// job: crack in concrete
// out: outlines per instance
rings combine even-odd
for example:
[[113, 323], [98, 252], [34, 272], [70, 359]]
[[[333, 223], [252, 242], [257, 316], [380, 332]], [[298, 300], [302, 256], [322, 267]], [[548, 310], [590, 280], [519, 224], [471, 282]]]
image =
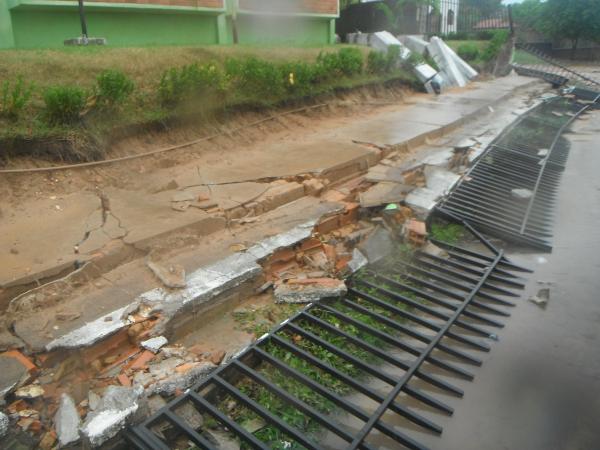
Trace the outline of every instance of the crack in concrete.
[[[100, 201], [100, 206], [89, 214], [85, 224], [86, 231], [85, 231], [82, 239], [74, 245], [73, 249], [75, 254], [79, 254], [80, 248], [91, 236], [95, 231], [100, 231], [110, 239], [118, 239], [126, 244], [124, 240], [130, 232], [127, 228], [123, 226], [121, 218], [116, 215], [112, 210], [110, 204], [110, 199], [103, 191], [99, 190], [96, 193]], [[109, 217], [112, 217], [116, 220], [118, 228], [124, 232], [121, 236], [113, 237], [105, 230]], [[91, 216], [95, 214], [100, 209], [101, 219], [101, 224], [93, 229], [89, 230], [89, 223]]]

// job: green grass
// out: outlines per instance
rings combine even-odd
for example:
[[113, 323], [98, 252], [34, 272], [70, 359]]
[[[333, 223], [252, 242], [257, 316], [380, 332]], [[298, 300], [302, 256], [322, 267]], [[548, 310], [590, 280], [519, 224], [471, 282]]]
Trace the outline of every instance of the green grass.
[[[239, 86], [229, 86], [224, 100], [216, 103], [203, 99], [193, 102], [195, 110], [175, 111], [167, 107], [161, 102], [158, 90], [162, 75], [166, 70], [196, 63], [200, 65], [210, 64], [222, 70], [227, 60], [233, 58], [255, 57], [278, 65], [287, 64], [291, 67], [315, 63], [320, 53], [336, 53], [343, 48], [357, 48], [366, 63], [368, 48], [351, 46], [306, 47], [302, 48], [237, 46], [206, 46], [202, 47], [104, 48], [68, 48], [56, 50], [0, 50], [0, 82], [7, 79], [12, 85], [22, 76], [25, 83], [33, 83], [34, 89], [31, 99], [17, 118], [0, 116], [0, 138], [5, 154], [0, 153], [0, 157], [11, 155], [11, 143], [26, 141], [25, 151], [35, 155], [35, 146], [46, 148], [52, 142], [68, 142], [81, 149], [81, 154], [56, 154], [53, 159], [90, 160], [102, 158], [112, 136], [126, 132], [192, 116], [195, 120], [210, 119], [223, 112], [249, 108], [258, 109], [277, 107], [289, 102], [299, 102], [336, 91], [396, 80], [414, 86], [418, 84], [409, 70], [377, 75], [363, 71], [359, 74], [333, 76], [312, 84], [308, 90], [290, 89], [269, 96], [242, 92]], [[124, 73], [133, 83], [134, 91], [119, 108], [106, 113], [94, 108], [94, 99], [79, 124], [50, 123], [44, 116], [44, 93], [52, 86], [78, 86], [89, 92], [95, 92], [97, 76], [106, 70], [115, 70]], [[53, 160], [52, 152], [46, 152], [46, 156]]]
[[455, 51], [462, 45], [465, 44], [472, 44], [478, 47], [478, 49], [482, 52], [487, 46], [489, 41], [483, 40], [451, 40], [449, 41], [445, 41], [447, 45]]
[[513, 62], [518, 64], [529, 65], [543, 64], [543, 61], [531, 54], [519, 49], [515, 49], [514, 55]]
[[445, 242], [449, 244], [455, 244], [459, 242], [466, 234], [465, 228], [461, 225], [452, 223], [447, 223], [435, 222], [431, 224], [430, 235], [433, 238], [439, 241]]

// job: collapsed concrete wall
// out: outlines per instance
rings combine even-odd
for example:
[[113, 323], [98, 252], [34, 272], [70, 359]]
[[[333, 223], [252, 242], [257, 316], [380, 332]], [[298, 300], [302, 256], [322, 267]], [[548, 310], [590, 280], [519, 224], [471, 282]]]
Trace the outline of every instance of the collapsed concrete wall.
[[362, 33], [352, 33], [347, 35], [347, 42], [370, 47], [377, 51], [387, 52], [390, 47], [395, 46], [400, 47], [400, 57], [404, 62], [408, 62], [412, 53], [423, 56], [430, 55], [439, 68], [439, 72], [430, 65], [424, 62], [420, 62], [413, 65], [413, 71], [424, 86], [427, 92], [439, 94], [447, 87], [464, 87], [472, 80], [478, 76], [477, 72], [463, 60], [441, 39], [435, 36], [428, 42], [421, 37], [412, 35], [395, 37], [386, 31], [368, 34]]

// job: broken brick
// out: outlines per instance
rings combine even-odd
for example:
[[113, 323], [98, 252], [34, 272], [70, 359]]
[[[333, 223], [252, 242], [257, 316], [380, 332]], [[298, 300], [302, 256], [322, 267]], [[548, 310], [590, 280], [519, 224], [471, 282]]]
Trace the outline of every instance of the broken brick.
[[23, 400], [22, 399], [14, 402], [9, 405], [7, 409], [10, 414], [15, 414], [19, 412], [20, 411], [25, 410], [28, 408], [28, 404]]
[[58, 381], [65, 377], [66, 375], [70, 374], [82, 366], [82, 360], [78, 354], [75, 354], [62, 361], [55, 372], [53, 377], [54, 381]]
[[1, 356], [10, 357], [15, 359], [22, 365], [23, 365], [30, 375], [35, 375], [38, 371], [38, 367], [27, 357], [17, 350], [9, 350], [9, 351], [2, 353]]
[[275, 276], [276, 278], [280, 278], [286, 272], [288, 272], [293, 269], [299, 267], [295, 261], [291, 261], [289, 262], [280, 262], [272, 264], [269, 271], [271, 275]]
[[141, 350], [137, 347], [130, 347], [126, 352], [122, 353], [114, 363], [102, 369], [102, 373], [105, 373], [118, 366], [137, 355]]
[[25, 417], [27, 418], [21, 418], [21, 419], [17, 421], [17, 425], [24, 431], [28, 431], [30, 427], [36, 420], [31, 418]]
[[422, 236], [426, 236], [427, 234], [426, 225], [424, 222], [416, 220], [417, 219], [412, 219], [408, 222], [407, 226], [408, 230], [417, 234], [418, 235]]
[[146, 350], [143, 353], [135, 359], [128, 368], [133, 370], [137, 370], [145, 368], [147, 365], [147, 363], [155, 357], [155, 354], [150, 351]]
[[36, 434], [40, 433], [42, 430], [42, 425], [41, 421], [36, 419], [37, 420], [33, 420], [29, 426], [28, 429], [29, 432], [32, 432]]
[[220, 365], [224, 358], [226, 354], [224, 350], [217, 350], [219, 351], [212, 352], [209, 358], [210, 361], [217, 366]]
[[119, 382], [122, 386], [128, 387], [132, 385], [130, 378], [125, 374], [120, 374], [117, 378]]
[[175, 368], [175, 372], [180, 373], [185, 373], [192, 369], [198, 365], [198, 363], [192, 362], [190, 363], [186, 363], [179, 366]]
[[341, 272], [346, 269], [351, 258], [347, 256], [340, 256], [335, 266], [336, 272]]
[[426, 223], [422, 222], [415, 219], [410, 219], [406, 226], [407, 236], [410, 241], [416, 245], [424, 245], [427, 234], [426, 227]]
[[332, 278], [307, 278], [303, 279], [294, 279], [288, 280], [287, 284], [294, 285], [311, 285], [318, 284], [324, 286], [336, 286], [340, 284], [340, 280]]
[[145, 330], [143, 323], [136, 323], [132, 325], [131, 325], [127, 331], [127, 333], [132, 343], [135, 342], [139, 339], [139, 335], [143, 333]]
[[199, 357], [203, 355], [206, 353], [206, 349], [203, 346], [199, 345], [195, 345], [187, 349], [189, 352]]
[[63, 389], [60, 384], [61, 383], [56, 382], [52, 382], [54, 383], [43, 384], [44, 392], [43, 397], [46, 399], [57, 399], [63, 391]]
[[102, 362], [99, 360], [95, 360], [90, 363], [90, 367], [97, 373], [101, 372], [101, 371], [103, 367]]
[[83, 359], [86, 365], [97, 359], [101, 359], [108, 355], [118, 354], [119, 353], [118, 349], [129, 346], [128, 334], [128, 330], [120, 330], [120, 331], [90, 347], [83, 350]]
[[295, 251], [291, 249], [287, 248], [288, 249], [282, 249], [275, 252], [274, 252], [270, 258], [270, 262], [272, 263], [279, 262], [288, 262], [294, 260], [296, 255]]
[[57, 439], [56, 433], [53, 431], [49, 431], [44, 434], [44, 435], [40, 442], [39, 441], [38, 448], [41, 450], [51, 450], [54, 446], [55, 443]]
[[332, 190], [327, 191], [321, 198], [323, 200], [329, 202], [338, 203], [344, 201], [348, 196], [347, 194], [340, 192], [337, 190], [332, 189]]
[[323, 220], [318, 224], [316, 228], [318, 233], [324, 235], [330, 233], [336, 229], [339, 228], [340, 220], [338, 215], [334, 215], [334, 216], [327, 218]]
[[323, 183], [317, 179], [308, 179], [303, 182], [304, 190], [305, 194], [311, 196], [319, 196], [325, 187]]
[[337, 252], [334, 246], [329, 244], [323, 244], [323, 249], [326, 256], [329, 262], [333, 265], [336, 263], [337, 259]]
[[300, 243], [300, 249], [298, 250], [305, 252], [316, 248], [321, 247], [322, 244], [320, 240], [314, 237], [312, 237]]
[[349, 202], [346, 206], [345, 212], [340, 216], [340, 226], [343, 227], [350, 224], [358, 221], [359, 203]]

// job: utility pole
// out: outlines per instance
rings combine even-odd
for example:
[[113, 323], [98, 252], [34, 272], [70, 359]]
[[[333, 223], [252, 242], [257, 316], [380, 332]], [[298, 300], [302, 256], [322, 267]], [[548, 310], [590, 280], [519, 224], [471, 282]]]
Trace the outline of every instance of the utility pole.
[[82, 36], [85, 40], [86, 39], [88, 38], [88, 34], [86, 18], [85, 15], [84, 4], [83, 0], [78, 0], [79, 6], [79, 13], [81, 25], [82, 32]]
[[90, 38], [88, 32], [87, 22], [85, 13], [85, 9], [84, 0], [78, 0], [78, 8], [81, 27], [81, 36], [76, 38], [68, 39], [64, 41], [64, 45], [69, 46], [77, 46], [100, 45], [106, 45], [106, 38]]

